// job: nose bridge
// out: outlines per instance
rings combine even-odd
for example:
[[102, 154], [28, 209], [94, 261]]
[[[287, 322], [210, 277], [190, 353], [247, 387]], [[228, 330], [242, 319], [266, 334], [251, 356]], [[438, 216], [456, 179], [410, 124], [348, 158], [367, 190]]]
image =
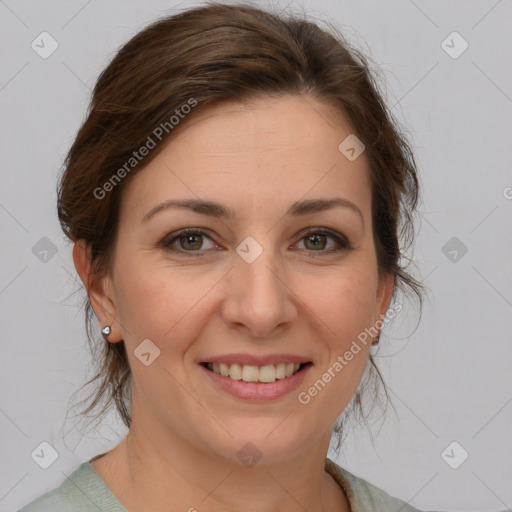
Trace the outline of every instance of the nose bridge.
[[250, 236], [243, 240], [236, 249], [237, 254], [234, 260], [234, 266], [231, 278], [227, 312], [227, 318], [230, 322], [241, 323], [250, 329], [253, 335], [265, 336], [275, 327], [290, 320], [293, 314], [293, 306], [290, 302], [289, 291], [285, 284], [285, 267], [270, 242], [271, 236], [262, 236], [258, 236], [262, 243], [258, 242], [255, 237]]
[[265, 247], [259, 244], [253, 237], [249, 237], [238, 246], [237, 251], [239, 258], [236, 265], [236, 274], [242, 285], [245, 286], [256, 306], [268, 307], [271, 303], [276, 301], [282, 293], [282, 283], [278, 277], [282, 266], [279, 262], [276, 254], [274, 248], [270, 246], [270, 236], [265, 237]]

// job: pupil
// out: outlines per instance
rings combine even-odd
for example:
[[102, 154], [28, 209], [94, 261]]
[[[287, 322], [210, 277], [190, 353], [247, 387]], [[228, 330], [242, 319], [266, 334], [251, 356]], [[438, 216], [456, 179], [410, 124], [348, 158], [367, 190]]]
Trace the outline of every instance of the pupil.
[[[187, 235], [184, 237], [186, 241], [185, 244], [191, 243], [190, 244], [193, 246], [194, 246], [194, 239], [198, 239], [198, 235]], [[192, 247], [197, 249], [198, 242], [196, 241], [195, 247]], [[200, 242], [199, 245], [200, 247]]]
[[324, 235], [310, 235], [309, 240], [311, 242], [316, 246], [320, 243], [319, 240], [320, 237]]

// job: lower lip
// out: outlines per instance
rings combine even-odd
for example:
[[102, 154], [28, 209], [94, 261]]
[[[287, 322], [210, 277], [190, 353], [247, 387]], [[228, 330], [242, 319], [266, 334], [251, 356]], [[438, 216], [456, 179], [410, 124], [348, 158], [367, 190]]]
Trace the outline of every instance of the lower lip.
[[299, 387], [312, 365], [310, 363], [292, 376], [277, 380], [272, 383], [250, 383], [240, 380], [234, 380], [228, 377], [223, 376], [207, 369], [203, 365], [199, 365], [212, 381], [223, 390], [234, 397], [250, 401], [266, 401], [280, 398], [288, 394]]

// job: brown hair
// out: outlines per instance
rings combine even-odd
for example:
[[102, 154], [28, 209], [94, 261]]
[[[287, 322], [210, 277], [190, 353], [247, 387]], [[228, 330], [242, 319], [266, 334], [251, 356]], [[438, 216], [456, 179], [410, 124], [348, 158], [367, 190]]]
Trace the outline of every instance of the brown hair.
[[[122, 47], [96, 81], [88, 114], [67, 156], [58, 188], [58, 216], [64, 232], [72, 242], [83, 238], [90, 248], [95, 275], [108, 273], [117, 233], [120, 197], [131, 177], [144, 166], [131, 161], [134, 152], [155, 138], [155, 128], [165, 126], [159, 142], [144, 159], [144, 165], [155, 157], [175, 130], [170, 127], [170, 118], [193, 100], [195, 105], [187, 120], [203, 107], [224, 101], [246, 100], [263, 96], [310, 94], [347, 116], [357, 136], [365, 144], [372, 185], [372, 217], [379, 272], [395, 275], [394, 298], [398, 289], [410, 288], [421, 301], [422, 286], [401, 265], [405, 249], [400, 250], [400, 242], [409, 247], [414, 237], [412, 220], [418, 199], [418, 177], [412, 151], [379, 93], [366, 56], [351, 46], [333, 26], [330, 33], [311, 22], [291, 15], [285, 17], [244, 4], [232, 5], [210, 2], [206, 5], [158, 20], [137, 34]], [[97, 374], [84, 385], [100, 380], [94, 399], [83, 413], [87, 413], [106, 398], [100, 416], [114, 403], [125, 425], [131, 426], [130, 395], [130, 370], [123, 343], [106, 343], [92, 327], [93, 311], [87, 296], [85, 302], [87, 335], [94, 357], [99, 350], [101, 359]], [[359, 409], [363, 417], [360, 385], [346, 411]], [[371, 355], [369, 369], [384, 383]], [[342, 432], [342, 420], [334, 430]], [[115, 172], [120, 179], [112, 182]], [[377, 388], [373, 399], [380, 395]]]

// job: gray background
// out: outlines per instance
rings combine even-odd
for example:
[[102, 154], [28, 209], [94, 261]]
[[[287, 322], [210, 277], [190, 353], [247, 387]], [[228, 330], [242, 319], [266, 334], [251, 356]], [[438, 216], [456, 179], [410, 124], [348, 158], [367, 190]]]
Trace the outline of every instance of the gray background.
[[[512, 197], [512, 105], [511, 1], [360, 1], [318, 0], [314, 2], [278, 2], [283, 9], [334, 20], [352, 42], [370, 54], [382, 68], [388, 102], [410, 133], [421, 169], [423, 189], [422, 220], [416, 248], [417, 275], [431, 289], [419, 328], [410, 336], [417, 320], [413, 308], [402, 313], [383, 339], [381, 357], [377, 358], [397, 413], [390, 406], [385, 419], [376, 417], [370, 433], [362, 427], [350, 433], [337, 463], [419, 508], [434, 510], [497, 510], [512, 506], [512, 372], [512, 273], [510, 268]], [[66, 418], [68, 401], [88, 375], [89, 360], [77, 281], [69, 246], [58, 228], [55, 203], [55, 182], [62, 161], [84, 116], [94, 81], [120, 45], [153, 19], [201, 2], [142, 1], [24, 1], [0, 0], [0, 54], [1, 159], [0, 218], [1, 234], [0, 303], [2, 338], [0, 414], [0, 511], [13, 511], [58, 484], [83, 461], [114, 446], [127, 433], [114, 416], [86, 435], [77, 418]], [[42, 31], [48, 31], [60, 46], [49, 58], [43, 60], [30, 46]], [[44, 440], [57, 450], [58, 459], [46, 470], [35, 463], [30, 454]], [[448, 465], [440, 454], [455, 440], [470, 456], [457, 470]], [[447, 54], [440, 43], [455, 30], [470, 44], [457, 59]], [[452, 237], [458, 237], [457, 262], [451, 248], [442, 249]], [[448, 40], [452, 53], [461, 48], [461, 42]], [[461, 448], [448, 453], [456, 460]], [[462, 258], [461, 243], [468, 249]]]

